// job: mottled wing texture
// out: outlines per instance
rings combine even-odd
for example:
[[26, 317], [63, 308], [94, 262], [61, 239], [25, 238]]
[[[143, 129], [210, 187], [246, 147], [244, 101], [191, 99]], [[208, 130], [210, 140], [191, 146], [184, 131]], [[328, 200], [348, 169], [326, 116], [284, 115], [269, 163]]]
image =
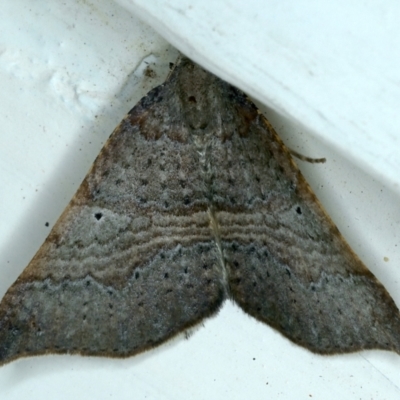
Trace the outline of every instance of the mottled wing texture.
[[97, 158], [78, 191], [31, 262], [3, 298], [0, 308], [0, 364], [19, 357], [49, 353], [71, 353], [125, 357], [153, 347], [217, 311], [225, 295], [221, 275], [222, 262], [210, 226], [208, 189], [203, 178], [204, 173], [200, 166], [200, 155], [184, 122], [176, 85], [180, 74], [178, 67], [167, 83], [154, 89], [130, 112], [116, 129]]
[[133, 355], [161, 343], [216, 312], [226, 297], [233, 299], [245, 312], [275, 328], [291, 340], [317, 353], [340, 353], [372, 348], [400, 351], [400, 313], [387, 292], [350, 249], [311, 191], [286, 149], [269, 124], [245, 95], [185, 58], [181, 58], [166, 83], [152, 90], [127, 116], [111, 136], [73, 199], [32, 261], [5, 295], [0, 306], [0, 364], [19, 357], [48, 353], [74, 353], [122, 357]]
[[[288, 338], [314, 352], [325, 354], [351, 352], [363, 349], [382, 349], [400, 352], [400, 319], [399, 310], [383, 286], [364, 265], [351, 249], [321, 206], [292, 159], [289, 153], [270, 125], [251, 102], [239, 91], [225, 83], [221, 82], [225, 92], [227, 115], [221, 128], [221, 140], [216, 140], [211, 152], [210, 162], [213, 166], [212, 202], [219, 229], [220, 241], [229, 278], [230, 296], [247, 313], [275, 328]], [[246, 120], [246, 129], [240, 130], [236, 126], [243, 126]], [[238, 124], [238, 118], [244, 122]]]

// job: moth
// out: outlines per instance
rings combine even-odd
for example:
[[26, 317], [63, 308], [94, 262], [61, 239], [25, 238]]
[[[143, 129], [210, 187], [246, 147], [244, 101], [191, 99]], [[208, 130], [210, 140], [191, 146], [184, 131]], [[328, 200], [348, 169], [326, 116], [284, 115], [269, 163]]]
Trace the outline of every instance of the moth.
[[75, 195], [30, 263], [6, 293], [0, 305], [0, 363], [4, 364], [20, 357], [54, 353], [65, 353], [97, 356], [128, 357], [156, 346], [218, 312], [225, 300], [230, 299], [250, 315], [276, 329], [292, 341], [316, 353], [327, 354], [351, 352], [366, 349], [380, 349], [400, 352], [400, 313], [389, 294], [351, 249], [323, 209], [298, 169], [289, 152], [265, 118], [242, 92], [182, 56], [178, 60], [166, 82], [152, 90], [130, 111], [110, 137]]

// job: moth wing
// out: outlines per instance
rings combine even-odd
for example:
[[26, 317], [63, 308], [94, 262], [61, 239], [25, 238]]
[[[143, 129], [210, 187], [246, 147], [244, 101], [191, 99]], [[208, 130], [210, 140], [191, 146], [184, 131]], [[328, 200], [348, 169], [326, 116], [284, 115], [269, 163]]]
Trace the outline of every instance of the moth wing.
[[232, 129], [226, 132], [224, 141], [219, 141], [212, 156], [218, 161], [214, 186], [215, 215], [219, 225], [221, 244], [229, 277], [230, 294], [235, 302], [246, 312], [259, 320], [268, 324], [296, 343], [318, 353], [337, 353], [376, 348], [400, 352], [400, 320], [399, 311], [389, 294], [351, 249], [321, 206], [292, 159], [289, 153], [268, 122], [257, 112], [256, 107], [237, 90], [228, 86], [232, 119], [241, 115], [243, 131]]
[[[210, 232], [204, 183], [197, 171], [198, 155], [187, 141], [187, 133], [179, 121], [172, 118], [176, 113], [177, 102], [174, 98], [174, 83], [167, 83], [149, 93], [125, 118], [109, 139], [74, 197], [31, 262], [5, 295], [0, 305], [0, 363], [8, 362], [16, 358], [47, 353], [78, 353], [86, 355], [126, 357], [155, 346], [217, 311], [225, 297], [220, 275], [220, 259]], [[192, 175], [187, 174], [188, 169], [194, 171]]]

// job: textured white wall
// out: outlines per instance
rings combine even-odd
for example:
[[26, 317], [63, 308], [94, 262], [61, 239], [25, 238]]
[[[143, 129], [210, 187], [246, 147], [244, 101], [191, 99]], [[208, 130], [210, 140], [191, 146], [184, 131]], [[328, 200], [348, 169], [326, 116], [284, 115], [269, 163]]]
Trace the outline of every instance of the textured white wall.
[[400, 97], [400, 31], [397, 24], [400, 19], [400, 3], [393, 1], [379, 1], [371, 2], [338, 0], [334, 2], [315, 0], [248, 0], [244, 2], [229, 0], [196, 2], [189, 0], [117, 0], [133, 10], [148, 22], [170, 42], [214, 72], [289, 118], [301, 124], [363, 168], [369, 168], [378, 176], [384, 176], [391, 186], [400, 193], [400, 114], [397, 109]]

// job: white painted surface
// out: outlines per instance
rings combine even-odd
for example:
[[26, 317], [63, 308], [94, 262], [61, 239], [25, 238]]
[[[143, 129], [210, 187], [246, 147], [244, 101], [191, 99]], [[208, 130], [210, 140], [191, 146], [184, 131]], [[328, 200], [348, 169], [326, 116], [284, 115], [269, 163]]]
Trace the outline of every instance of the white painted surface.
[[[232, 2], [154, 1], [132, 10], [148, 17], [170, 40], [216, 72], [221, 73], [287, 116], [283, 117], [267, 109], [267, 115], [292, 148], [314, 157], [325, 156], [329, 161], [324, 165], [301, 165], [314, 189], [355, 250], [400, 303], [399, 196], [393, 190], [398, 183], [399, 149], [396, 142], [400, 125], [396, 110], [399, 98], [399, 67], [395, 45], [400, 29], [395, 23], [398, 4], [394, 1], [378, 2], [361, 7], [361, 3], [319, 2], [319, 14], [309, 12], [314, 2], [263, 2], [265, 8], [246, 2], [247, 10]], [[161, 37], [118, 4], [104, 0], [81, 2], [12, 0], [0, 3], [0, 188], [0, 296], [4, 293], [33, 256], [79, 185], [104, 142], [125, 113], [153, 86], [163, 81], [177, 53]], [[125, 360], [56, 356], [38, 357], [17, 361], [0, 369], [0, 399], [133, 399], [238, 399], [249, 398], [398, 399], [400, 392], [400, 357], [395, 354], [373, 351], [344, 356], [318, 357], [290, 343], [268, 327], [253, 320], [228, 303], [216, 318], [211, 319], [188, 340], [178, 339], [149, 353]], [[142, 75], [146, 62], [153, 62], [157, 77], [151, 80]]]
[[181, 0], [117, 0], [122, 4], [129, 7], [144, 18], [171, 43], [206, 67], [292, 120], [300, 122], [316, 135], [352, 160], [388, 181], [390, 186], [400, 193], [400, 116], [398, 109], [400, 96], [400, 31], [398, 22], [400, 18], [400, 3], [393, 0], [368, 2], [360, 0], [347, 1], [295, 0], [248, 0], [240, 2], [235, 0], [205, 1]]

